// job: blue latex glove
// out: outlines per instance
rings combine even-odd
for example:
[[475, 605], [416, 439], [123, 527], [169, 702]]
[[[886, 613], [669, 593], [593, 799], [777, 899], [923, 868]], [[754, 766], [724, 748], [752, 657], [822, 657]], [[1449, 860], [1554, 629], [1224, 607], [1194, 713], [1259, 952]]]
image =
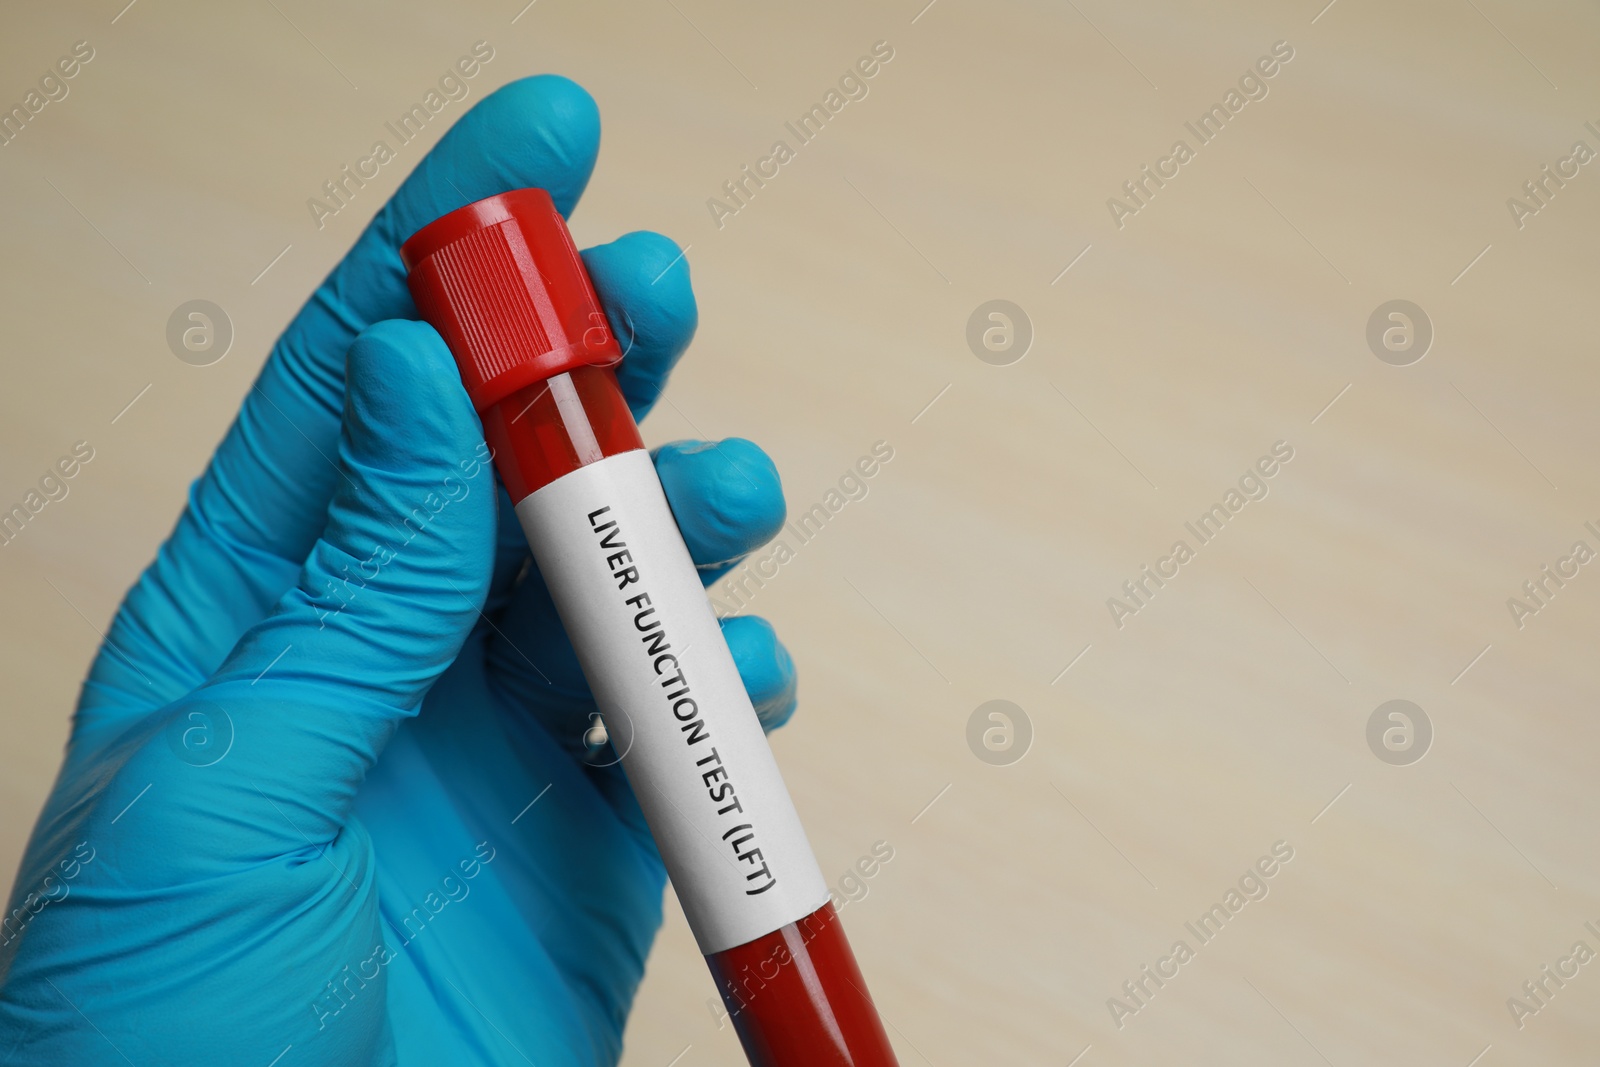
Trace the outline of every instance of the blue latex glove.
[[[519, 80], [480, 102], [420, 165], [282, 336], [168, 541], [121, 606], [83, 690], [63, 768], [29, 845], [0, 938], [0, 1065], [407, 1065], [612, 1063], [662, 910], [664, 870], [619, 766], [598, 767], [582, 740], [594, 705], [483, 448], [481, 428], [440, 337], [414, 316], [397, 249], [421, 225], [473, 199], [536, 184], [570, 213], [593, 167], [600, 133], [594, 101], [564, 78]], [[698, 321], [685, 264], [671, 240], [639, 232], [584, 254], [618, 336], [635, 338], [619, 376], [638, 415], [650, 407]], [[783, 500], [774, 466], [753, 444], [665, 446], [655, 461], [693, 556], [709, 575], [770, 537], [783, 522]], [[769, 727], [788, 717], [796, 701], [792, 661], [764, 622], [741, 617], [724, 628], [754, 703]]]

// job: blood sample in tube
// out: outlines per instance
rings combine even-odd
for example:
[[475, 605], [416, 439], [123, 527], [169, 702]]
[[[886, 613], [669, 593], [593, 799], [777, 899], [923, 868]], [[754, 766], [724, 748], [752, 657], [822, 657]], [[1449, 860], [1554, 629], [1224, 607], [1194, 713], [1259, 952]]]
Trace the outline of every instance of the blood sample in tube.
[[421, 228], [401, 248], [417, 310], [441, 334], [453, 355], [533, 554], [593, 692], [608, 737], [643, 810], [681, 904], [752, 1066], [762, 1067], [894, 1067], [897, 1063], [791, 799], [614, 373], [623, 354], [561, 215], [544, 189], [521, 189], [469, 204]]

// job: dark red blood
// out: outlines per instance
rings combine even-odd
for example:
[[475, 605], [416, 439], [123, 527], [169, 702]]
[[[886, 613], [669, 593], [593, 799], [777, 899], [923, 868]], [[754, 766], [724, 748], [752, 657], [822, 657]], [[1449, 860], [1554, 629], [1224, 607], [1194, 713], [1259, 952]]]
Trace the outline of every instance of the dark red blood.
[[897, 1067], [897, 1061], [831, 901], [807, 917], [753, 941], [707, 957], [707, 961], [752, 1067]]
[[[546, 382], [540, 382], [514, 392], [481, 413], [485, 437], [493, 453], [494, 461], [514, 506], [543, 486], [583, 465]], [[609, 456], [643, 448], [643, 441], [611, 368], [585, 366], [572, 369], [569, 373], [602, 455]]]

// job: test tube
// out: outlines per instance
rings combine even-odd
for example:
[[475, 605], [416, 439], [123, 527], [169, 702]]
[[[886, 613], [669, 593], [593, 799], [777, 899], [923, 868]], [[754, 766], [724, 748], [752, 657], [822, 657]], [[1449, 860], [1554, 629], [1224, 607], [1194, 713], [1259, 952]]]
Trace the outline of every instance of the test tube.
[[452, 353], [528, 542], [594, 695], [607, 735], [639, 802], [695, 937], [752, 1067], [896, 1067], [894, 1055], [800, 821], [612, 368], [624, 356], [568, 231], [546, 190], [527, 188], [463, 206], [420, 229], [401, 249], [419, 315], [439, 331]]

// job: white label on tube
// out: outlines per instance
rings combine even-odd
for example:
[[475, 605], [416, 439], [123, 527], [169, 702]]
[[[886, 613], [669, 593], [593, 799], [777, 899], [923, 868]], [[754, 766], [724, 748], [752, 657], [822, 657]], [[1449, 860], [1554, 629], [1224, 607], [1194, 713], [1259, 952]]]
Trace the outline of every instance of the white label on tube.
[[698, 944], [707, 955], [748, 942], [813, 913], [828, 899], [829, 892], [647, 452], [638, 449], [581, 467], [532, 493], [515, 508], [598, 704], [608, 733], [648, 821]]

